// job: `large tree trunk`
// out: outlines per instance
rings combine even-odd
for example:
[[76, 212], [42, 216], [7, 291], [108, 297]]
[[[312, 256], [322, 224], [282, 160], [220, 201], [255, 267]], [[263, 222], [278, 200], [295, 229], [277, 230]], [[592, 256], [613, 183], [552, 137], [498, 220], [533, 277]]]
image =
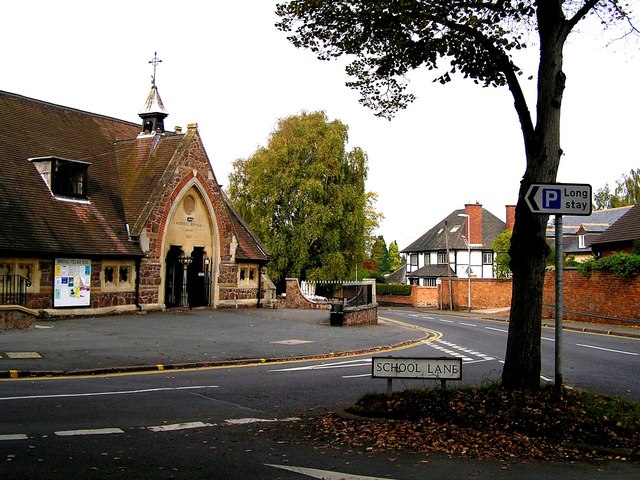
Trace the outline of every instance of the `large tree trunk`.
[[548, 1], [538, 3], [538, 23], [540, 39], [540, 61], [538, 75], [536, 128], [529, 128], [531, 123], [522, 118], [523, 109], [518, 109], [524, 137], [527, 162], [526, 170], [520, 187], [510, 251], [513, 287], [507, 348], [502, 377], [503, 386], [510, 388], [540, 388], [541, 355], [540, 347], [541, 335], [542, 295], [544, 282], [546, 257], [549, 251], [545, 238], [548, 215], [532, 214], [525, 202], [524, 197], [532, 183], [555, 183], [561, 154], [560, 143], [560, 110], [565, 81], [565, 77], [562, 71], [562, 51], [568, 32], [568, 28], [558, 2]]

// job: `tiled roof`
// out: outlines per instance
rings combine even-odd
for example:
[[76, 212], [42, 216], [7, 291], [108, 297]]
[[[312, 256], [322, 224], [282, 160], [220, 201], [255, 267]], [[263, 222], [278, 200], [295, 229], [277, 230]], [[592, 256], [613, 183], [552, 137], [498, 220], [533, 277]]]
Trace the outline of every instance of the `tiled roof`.
[[630, 243], [636, 240], [640, 240], [640, 203], [633, 206], [594, 241], [591, 246], [604, 246], [605, 244]]
[[[464, 236], [466, 218], [458, 216], [465, 213], [465, 209], [459, 209], [454, 211], [438, 223], [406, 248], [401, 251], [401, 253], [420, 252], [446, 250], [446, 243], [444, 226], [446, 221], [449, 234], [448, 242], [450, 250], [460, 250], [467, 249], [467, 245]], [[486, 209], [482, 208], [482, 221], [483, 243], [482, 247], [476, 245], [472, 245], [472, 249], [489, 248], [495, 237], [505, 229], [505, 223]]]
[[[120, 140], [133, 137], [139, 133], [140, 127], [135, 124], [48, 103], [0, 91], [0, 250], [25, 254], [103, 255], [133, 256], [142, 254], [140, 248], [128, 240], [113, 145]], [[55, 198], [30, 158], [53, 157], [88, 162], [88, 202], [72, 202]]]
[[393, 272], [384, 276], [387, 283], [392, 284], [406, 284], [406, 263], [403, 263], [398, 269]]
[[442, 277], [446, 277], [450, 274], [452, 277], [457, 277], [456, 273], [452, 270], [450, 266], [444, 265], [425, 265], [417, 270], [406, 274], [407, 278], [425, 278]]
[[234, 233], [238, 242], [238, 246], [236, 250], [236, 260], [250, 260], [267, 261], [269, 255], [266, 248], [234, 208], [230, 200], [225, 193], [221, 191], [222, 196], [233, 226]]
[[[172, 133], [140, 135], [141, 125], [32, 99], [0, 91], [0, 252], [25, 255], [140, 256], [144, 254], [139, 246], [129, 240], [129, 234], [137, 236], [147, 220], [146, 216], [161, 194], [166, 182], [197, 130], [191, 128], [185, 135]], [[55, 198], [30, 158], [55, 157], [88, 163], [88, 201], [68, 201]], [[225, 196], [225, 204], [238, 244], [236, 259], [267, 261], [266, 249], [233, 209]]]

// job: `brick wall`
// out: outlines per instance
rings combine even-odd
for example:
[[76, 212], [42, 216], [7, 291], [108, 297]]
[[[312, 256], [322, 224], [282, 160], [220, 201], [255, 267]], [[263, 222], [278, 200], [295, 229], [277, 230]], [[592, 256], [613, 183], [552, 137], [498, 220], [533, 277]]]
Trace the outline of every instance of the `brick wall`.
[[[569, 320], [595, 322], [605, 320], [616, 323], [627, 323], [631, 321], [640, 322], [640, 277], [630, 278], [621, 278], [607, 272], [594, 272], [588, 278], [575, 270], [565, 270], [563, 278], [563, 304], [564, 318]], [[545, 281], [543, 295], [543, 316], [553, 318], [555, 314], [555, 272], [548, 272]]]
[[[509, 307], [511, 303], [512, 283], [510, 280], [503, 280], [479, 278], [471, 278], [471, 305], [472, 309], [483, 309]], [[468, 279], [460, 278], [451, 278], [451, 288], [453, 309], [458, 310], [467, 308], [468, 300]], [[442, 279], [441, 289], [442, 293], [440, 297], [442, 302], [443, 308], [449, 309], [449, 284], [448, 279]]]
[[300, 289], [298, 278], [286, 278], [286, 308], [311, 309], [324, 309], [329, 310], [331, 305], [327, 302], [322, 303], [318, 302], [314, 302], [306, 298], [302, 293]]

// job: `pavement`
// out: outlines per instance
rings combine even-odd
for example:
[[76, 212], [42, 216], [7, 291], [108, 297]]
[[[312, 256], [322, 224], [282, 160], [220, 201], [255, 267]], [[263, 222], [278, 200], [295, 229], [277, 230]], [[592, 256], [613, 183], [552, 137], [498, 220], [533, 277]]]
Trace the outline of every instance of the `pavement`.
[[[66, 319], [38, 319], [28, 330], [11, 330], [0, 333], [0, 378], [16, 378], [73, 375], [91, 375], [121, 372], [194, 368], [212, 366], [336, 357], [359, 354], [378, 353], [424, 340], [429, 334], [425, 331], [384, 320], [386, 308], [380, 308], [378, 326], [330, 326], [328, 310], [260, 309], [216, 310], [202, 309]], [[601, 324], [565, 322], [564, 328], [595, 333], [640, 337], [640, 329]], [[460, 315], [506, 322], [509, 314], [502, 309], [466, 312], [457, 312], [410, 309], [419, 314]], [[544, 323], [553, 327], [553, 320]]]

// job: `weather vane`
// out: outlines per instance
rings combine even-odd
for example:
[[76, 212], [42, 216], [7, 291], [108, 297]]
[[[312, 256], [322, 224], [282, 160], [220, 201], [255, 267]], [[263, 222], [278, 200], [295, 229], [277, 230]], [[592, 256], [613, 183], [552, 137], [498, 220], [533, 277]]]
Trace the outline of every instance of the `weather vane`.
[[156, 68], [158, 64], [162, 62], [162, 60], [158, 59], [157, 56], [157, 52], [154, 52], [154, 58], [147, 63], [149, 63], [153, 65], [152, 85], [154, 88], [155, 86], [156, 72]]

